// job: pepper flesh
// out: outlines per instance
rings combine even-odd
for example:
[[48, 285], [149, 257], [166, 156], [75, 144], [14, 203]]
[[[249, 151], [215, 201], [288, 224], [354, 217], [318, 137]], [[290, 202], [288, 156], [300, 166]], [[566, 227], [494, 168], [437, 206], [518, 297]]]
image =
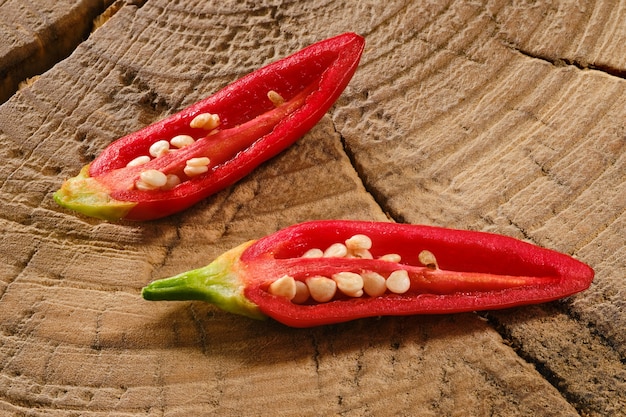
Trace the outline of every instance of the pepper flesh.
[[[214, 261], [230, 271], [231, 287], [237, 289], [237, 296], [219, 307], [235, 312], [244, 299], [250, 308], [242, 314], [255, 317], [260, 313], [292, 327], [304, 327], [343, 322], [360, 318], [387, 315], [439, 314], [498, 309], [550, 301], [569, 296], [588, 288], [595, 274], [590, 267], [570, 256], [504, 236], [482, 232], [458, 230], [427, 226], [377, 222], [330, 220], [300, 223], [258, 240], [245, 243], [226, 263], [220, 258]], [[316, 276], [332, 277], [336, 273], [373, 271], [384, 275], [399, 270], [406, 270], [411, 280], [411, 288], [402, 294], [354, 297], [339, 296], [326, 303], [309, 302], [299, 305], [283, 297], [271, 294], [268, 290], [271, 283], [287, 275], [300, 282]], [[195, 284], [199, 269], [156, 281], [143, 288], [142, 294], [145, 299], [154, 300], [175, 299], [210, 299], [219, 288]], [[311, 258], [301, 256], [312, 248], [325, 248], [337, 242], [342, 242], [357, 234], [368, 235], [372, 241], [372, 259], [336, 257]], [[435, 254], [437, 266], [420, 262], [419, 255], [424, 249]], [[400, 254], [400, 262], [385, 260], [383, 256], [391, 253]], [[169, 289], [167, 294], [159, 290], [163, 285]]]
[[[113, 221], [121, 219], [136, 220], [148, 220], [163, 217], [182, 210], [241, 179], [259, 165], [291, 145], [313, 127], [324, 115], [343, 91], [357, 68], [364, 45], [364, 39], [355, 33], [346, 33], [314, 44], [290, 56], [266, 66], [238, 80], [211, 96], [171, 116], [117, 140], [110, 145], [91, 163], [83, 168], [79, 175], [66, 181], [54, 196], [58, 204], [90, 216]], [[195, 139], [195, 143], [165, 154], [139, 166], [126, 166], [134, 159], [149, 154], [149, 147], [158, 141], [168, 140], [180, 135], [188, 135]], [[171, 189], [141, 190], [134, 186], [142, 172], [152, 169], [181, 177], [186, 180]], [[187, 179], [183, 172], [186, 160], [207, 156], [211, 162], [206, 173]], [[206, 113], [219, 115], [219, 128], [209, 132], [189, 125], [196, 116]]]

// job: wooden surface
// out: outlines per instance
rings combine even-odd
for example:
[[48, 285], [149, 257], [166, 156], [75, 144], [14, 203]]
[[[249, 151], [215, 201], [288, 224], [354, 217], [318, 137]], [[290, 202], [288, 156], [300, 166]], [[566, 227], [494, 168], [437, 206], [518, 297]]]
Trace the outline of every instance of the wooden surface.
[[[340, 1], [256, 2], [181, 0], [117, 1], [111, 17], [61, 61], [55, 43], [40, 33], [70, 34], [111, 2], [80, 2], [80, 12], [72, 2], [0, 2], [3, 42], [0, 72], [3, 82], [17, 73], [7, 56], [59, 62], [0, 105], [0, 416], [189, 416], [193, 415], [282, 416], [626, 416], [626, 232], [626, 3], [609, 1], [513, 2]], [[140, 288], [150, 281], [208, 263], [216, 255], [240, 243], [300, 221], [324, 218], [355, 218], [429, 224], [502, 233], [567, 253], [592, 265], [597, 276], [590, 290], [560, 302], [490, 313], [373, 319], [305, 330], [233, 316], [202, 303], [152, 303], [141, 300]], [[194, 102], [242, 75], [316, 41], [349, 30], [365, 35], [368, 44], [356, 75], [336, 105], [308, 135], [240, 183], [175, 216], [155, 222], [111, 224], [75, 215], [56, 206], [51, 196], [64, 179], [75, 174], [111, 141]]]

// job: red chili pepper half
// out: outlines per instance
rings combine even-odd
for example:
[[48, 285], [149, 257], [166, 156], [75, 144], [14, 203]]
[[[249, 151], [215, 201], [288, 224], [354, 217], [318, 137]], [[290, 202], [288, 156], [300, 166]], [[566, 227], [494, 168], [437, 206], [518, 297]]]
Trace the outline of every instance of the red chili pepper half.
[[371, 316], [452, 313], [505, 308], [554, 300], [588, 289], [595, 273], [590, 267], [569, 256], [508, 237], [489, 233], [394, 223], [334, 220], [302, 223], [282, 230], [256, 241], [250, 241], [224, 254], [205, 267], [153, 282], [143, 289], [142, 296], [149, 300], [203, 300], [214, 304], [225, 310], [255, 318], [270, 317], [292, 327], [305, 327], [342, 322]]
[[353, 33], [347, 33], [314, 44], [288, 57], [260, 69], [236, 81], [215, 94], [167, 118], [119, 139], [106, 148], [93, 162], [82, 169], [79, 175], [66, 181], [54, 197], [58, 204], [90, 216], [110, 220], [126, 219], [135, 220], [147, 220], [166, 216], [184, 209], [243, 178], [259, 165], [291, 145], [313, 127], [323, 116], [343, 91], [357, 68], [364, 45], [364, 38]]

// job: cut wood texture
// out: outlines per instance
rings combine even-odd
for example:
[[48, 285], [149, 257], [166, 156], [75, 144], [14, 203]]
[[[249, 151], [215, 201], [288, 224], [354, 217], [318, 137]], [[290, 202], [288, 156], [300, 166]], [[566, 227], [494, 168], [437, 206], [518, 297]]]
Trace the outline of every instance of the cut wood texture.
[[[623, 416], [626, 402], [626, 24], [626, 6], [623, 2], [411, 1], [175, 1], [115, 2], [116, 12], [62, 61], [62, 42], [46, 42], [45, 38], [66, 39], [92, 25], [91, 16], [111, 2], [42, 2], [0, 2], [3, 41], [0, 73], [4, 94], [29, 62], [33, 69], [46, 60], [57, 63], [0, 105], [0, 257], [0, 414], [20, 416], [329, 416]], [[231, 315], [199, 302], [146, 302], [139, 290], [150, 281], [204, 265], [227, 249], [300, 221], [327, 218], [383, 220], [498, 232], [567, 253], [593, 266], [597, 277], [589, 290], [560, 302], [496, 312], [422, 317], [387, 317], [303, 330]], [[197, 101], [243, 75], [314, 42], [349, 30], [362, 34], [368, 42], [358, 71], [339, 101], [307, 136], [240, 182], [177, 216], [146, 223], [108, 223], [67, 212], [53, 202], [52, 193], [110, 142]]]

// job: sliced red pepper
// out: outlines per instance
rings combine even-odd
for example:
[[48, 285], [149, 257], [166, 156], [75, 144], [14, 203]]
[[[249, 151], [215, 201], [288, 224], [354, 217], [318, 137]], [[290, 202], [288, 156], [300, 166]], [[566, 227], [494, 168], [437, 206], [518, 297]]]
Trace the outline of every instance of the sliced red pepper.
[[[313, 127], [324, 115], [343, 91], [357, 68], [364, 45], [364, 38], [353, 33], [347, 33], [314, 44], [288, 57], [260, 69], [236, 81], [215, 94], [167, 118], [119, 139], [106, 148], [93, 162], [82, 169], [79, 175], [66, 181], [54, 197], [59, 204], [87, 215], [108, 220], [148, 220], [166, 216], [184, 209], [243, 178], [259, 165], [291, 145]], [[127, 166], [133, 159], [150, 157], [150, 147], [158, 141], [168, 141], [179, 135], [191, 136], [196, 142], [180, 149], [174, 149], [139, 166]], [[159, 185], [163, 175], [157, 173], [157, 178], [148, 184], [152, 189], [145, 190], [140, 175], [147, 171], [175, 175], [182, 182], [174, 187], [172, 182], [164, 186]], [[208, 165], [200, 160], [199, 164], [207, 166], [207, 172], [187, 175], [184, 170], [188, 160], [208, 157]], [[191, 127], [192, 120], [202, 114], [219, 116], [219, 126]]]
[[[508, 237], [491, 233], [392, 223], [335, 220], [309, 222], [289, 227], [256, 241], [250, 241], [224, 254], [205, 267], [153, 282], [143, 289], [142, 296], [149, 300], [202, 300], [210, 302], [228, 311], [256, 318], [270, 317], [289, 326], [306, 327], [347, 321], [371, 316], [453, 313], [506, 308], [556, 300], [584, 290], [591, 284], [595, 272], [590, 267], [569, 256]], [[301, 294], [294, 295], [293, 288], [296, 282], [304, 282], [311, 292], [314, 288], [310, 278], [321, 276], [340, 285], [329, 302], [319, 302], [311, 298], [297, 300]], [[359, 292], [359, 279], [374, 272], [384, 279], [383, 293], [369, 294], [373, 290]], [[347, 256], [312, 258], [305, 254], [312, 249], [325, 250], [338, 243], [344, 246], [334, 247], [340, 256], [347, 251]], [[364, 235], [371, 240], [371, 249], [355, 249], [350, 243]], [[285, 286], [273, 284], [284, 277]], [[348, 282], [340, 283], [342, 276], [348, 278]]]

